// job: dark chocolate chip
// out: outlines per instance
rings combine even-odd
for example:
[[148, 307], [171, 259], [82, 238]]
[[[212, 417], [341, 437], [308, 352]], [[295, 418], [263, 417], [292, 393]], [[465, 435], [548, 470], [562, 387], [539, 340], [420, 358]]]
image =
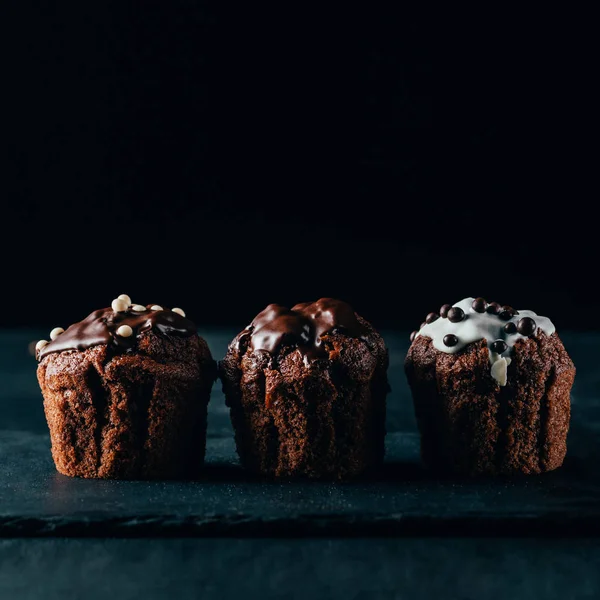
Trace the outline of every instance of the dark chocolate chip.
[[493, 303], [489, 303], [486, 309], [486, 313], [493, 314], [497, 315], [501, 310], [501, 308], [499, 304], [495, 302], [491, 302]]
[[517, 332], [517, 328], [514, 322], [508, 322], [504, 327], [504, 331], [508, 334], [513, 334]]
[[499, 314], [499, 318], [506, 321], [511, 319], [514, 316], [515, 312], [513, 308], [509, 306], [503, 306]]
[[517, 327], [517, 331], [522, 335], [527, 336], [531, 336], [535, 334], [537, 327], [535, 322], [533, 318], [527, 317], [522, 317], [518, 322]]
[[421, 324], [419, 328], [419, 330], [423, 328], [426, 324], [426, 322], [425, 322], [421, 323]]
[[440, 309], [440, 313], [439, 313], [442, 318], [447, 318], [447, 317], [449, 310], [453, 307], [449, 304], [444, 304]]
[[416, 337], [417, 333], [418, 333], [417, 331], [413, 331], [410, 335], [410, 342], [412, 343]]
[[491, 348], [493, 352], [500, 354], [501, 354], [506, 351], [508, 347], [506, 343], [502, 340], [496, 340], [491, 344]]
[[432, 312], [428, 314], [425, 321], [427, 324], [431, 323], [435, 321], [439, 318], [439, 315], [437, 313], [433, 312]]
[[487, 303], [485, 299], [481, 297], [477, 297], [472, 303], [472, 307], [474, 311], [480, 313], [484, 313], [487, 307]]
[[463, 310], [459, 307], [452, 307], [448, 312], [448, 317], [449, 321], [454, 323], [462, 321], [465, 317], [465, 314]]
[[458, 338], [456, 335], [452, 334], [448, 334], [444, 336], [443, 341], [446, 346], [451, 347], [456, 346], [458, 343]]

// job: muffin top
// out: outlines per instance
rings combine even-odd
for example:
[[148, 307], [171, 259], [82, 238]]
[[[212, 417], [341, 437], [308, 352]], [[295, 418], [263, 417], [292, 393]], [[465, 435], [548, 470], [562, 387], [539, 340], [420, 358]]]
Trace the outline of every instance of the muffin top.
[[276, 371], [287, 381], [299, 381], [306, 377], [328, 376], [331, 369], [351, 381], [365, 382], [371, 380], [375, 373], [385, 373], [388, 362], [387, 350], [383, 339], [370, 323], [354, 312], [353, 308], [345, 302], [329, 298], [323, 298], [317, 301], [297, 304], [292, 309], [273, 303], [256, 316], [252, 323], [236, 336], [230, 344], [221, 366], [225, 381], [240, 378], [240, 372], [259, 373], [266, 369], [272, 372]]
[[438, 351], [454, 354], [462, 350], [470, 344], [484, 340], [488, 348], [491, 366], [491, 373], [501, 386], [505, 385], [507, 368], [511, 361], [510, 352], [517, 341], [536, 336], [541, 332], [547, 336], [555, 334], [555, 327], [549, 319], [528, 310], [516, 310], [509, 306], [502, 306], [494, 302], [489, 303], [482, 298], [466, 298], [453, 305], [443, 305], [438, 313], [429, 313], [418, 331], [412, 331], [411, 342], [421, 336], [431, 339], [433, 347]]
[[337, 329], [350, 337], [361, 338], [368, 334], [367, 328], [360, 323], [353, 309], [345, 302], [329, 298], [323, 298], [315, 302], [308, 302], [297, 304], [292, 309], [276, 304], [271, 304], [258, 314], [239, 339], [249, 338], [250, 345], [253, 350], [263, 350], [273, 354], [282, 344], [296, 346], [305, 353], [315, 355], [324, 353], [322, 341], [324, 335]]
[[141, 335], [151, 331], [167, 336], [190, 337], [196, 333], [196, 326], [192, 321], [186, 318], [183, 310], [178, 308], [166, 309], [158, 305], [146, 305], [132, 304], [129, 296], [124, 294], [112, 301], [111, 307], [97, 310], [81, 321], [70, 326], [66, 331], [61, 328], [55, 328], [50, 332], [51, 341], [41, 340], [36, 344], [36, 355], [40, 361], [49, 354], [75, 350], [81, 351], [94, 346], [105, 345], [116, 351], [132, 349]]
[[297, 304], [290, 309], [278, 304], [270, 304], [261, 312], [252, 321], [233, 341], [231, 345], [237, 350], [243, 350], [247, 348], [251, 351], [274, 354], [296, 349], [309, 358], [322, 358], [327, 356], [327, 349], [324, 341], [333, 335], [360, 340], [367, 342], [373, 334], [377, 335], [369, 324], [355, 313], [352, 307], [344, 301], [328, 298], [322, 298], [315, 302], [306, 302]]

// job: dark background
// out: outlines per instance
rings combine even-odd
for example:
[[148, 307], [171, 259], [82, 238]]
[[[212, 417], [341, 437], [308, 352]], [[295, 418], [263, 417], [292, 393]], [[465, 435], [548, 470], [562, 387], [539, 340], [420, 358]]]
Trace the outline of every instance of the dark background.
[[0, 326], [67, 325], [124, 292], [136, 302], [180, 306], [198, 323], [244, 326], [269, 302], [294, 303], [329, 295], [344, 298], [376, 325], [414, 328], [430, 310], [468, 295], [479, 295], [551, 316], [559, 328], [593, 328], [589, 314], [598, 309], [596, 250], [597, 158], [595, 34], [590, 16], [568, 12], [526, 14], [499, 7], [478, 13], [419, 14], [415, 11], [292, 6], [264, 9], [255, 6], [210, 8], [207, 2], [179, 2], [18, 4], [9, 20], [9, 50], [3, 76], [7, 138], [0, 244], [4, 285]]

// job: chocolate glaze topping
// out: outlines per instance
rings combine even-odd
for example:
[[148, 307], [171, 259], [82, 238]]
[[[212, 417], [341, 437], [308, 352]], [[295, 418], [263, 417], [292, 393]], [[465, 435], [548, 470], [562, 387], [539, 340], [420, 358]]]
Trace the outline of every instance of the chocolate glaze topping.
[[320, 353], [323, 349], [321, 343], [321, 337], [335, 329], [339, 329], [346, 335], [359, 338], [366, 335], [367, 331], [359, 322], [354, 311], [350, 305], [342, 301], [329, 298], [323, 298], [315, 302], [297, 304], [291, 309], [275, 304], [271, 304], [256, 317], [239, 340], [249, 335], [252, 350], [262, 350], [272, 353], [283, 343], [297, 346], [307, 353]]
[[[137, 337], [140, 333], [153, 329], [163, 334], [187, 337], [196, 333], [196, 327], [192, 321], [170, 310], [150, 310], [149, 304], [146, 311], [140, 312], [133, 311], [130, 306], [125, 312], [115, 312], [110, 308], [96, 310], [83, 320], [70, 326], [66, 331], [61, 334], [43, 348], [38, 355], [39, 361], [48, 354], [70, 350], [84, 350], [92, 346], [103, 344], [111, 345], [116, 349], [127, 349], [134, 346]], [[128, 337], [119, 336], [116, 332], [121, 325], [129, 325], [134, 333]]]

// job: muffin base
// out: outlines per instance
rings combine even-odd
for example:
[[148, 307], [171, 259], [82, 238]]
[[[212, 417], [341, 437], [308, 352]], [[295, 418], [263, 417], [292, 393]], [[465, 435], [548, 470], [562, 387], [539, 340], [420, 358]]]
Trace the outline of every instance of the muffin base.
[[238, 453], [243, 466], [254, 473], [270, 477], [303, 477], [319, 479], [349, 479], [381, 463], [384, 455], [385, 419], [385, 399], [389, 388], [386, 375], [387, 353], [383, 345], [373, 354], [367, 352], [361, 340], [331, 336], [324, 343], [331, 344], [330, 357], [310, 362], [301, 351], [281, 352], [276, 358], [260, 351], [241, 354], [231, 349], [221, 365], [223, 384], [234, 428]]
[[520, 340], [515, 344], [506, 387], [501, 387], [491, 376], [488, 350], [484, 340], [470, 345], [465, 350], [453, 355], [437, 351], [429, 338], [419, 337], [411, 346], [405, 364], [406, 373], [413, 395], [416, 415], [421, 435], [421, 451], [423, 460], [428, 467], [437, 471], [470, 475], [489, 474], [541, 473], [561, 467], [565, 456], [570, 414], [570, 391], [575, 377], [575, 368], [558, 336], [540, 333], [535, 337]]
[[44, 397], [44, 408], [51, 436], [52, 454], [57, 470], [64, 475], [91, 478], [126, 479], [184, 478], [197, 476], [203, 463], [205, 450], [207, 405], [214, 377], [214, 364], [205, 343], [199, 339], [175, 339], [168, 343], [178, 346], [187, 358], [195, 356], [195, 361], [162, 363], [157, 360], [171, 358], [157, 353], [155, 336], [150, 334], [140, 345], [154, 351], [150, 356], [142, 352], [112, 356], [104, 344], [81, 352], [75, 351], [49, 355], [39, 365], [38, 378]]

